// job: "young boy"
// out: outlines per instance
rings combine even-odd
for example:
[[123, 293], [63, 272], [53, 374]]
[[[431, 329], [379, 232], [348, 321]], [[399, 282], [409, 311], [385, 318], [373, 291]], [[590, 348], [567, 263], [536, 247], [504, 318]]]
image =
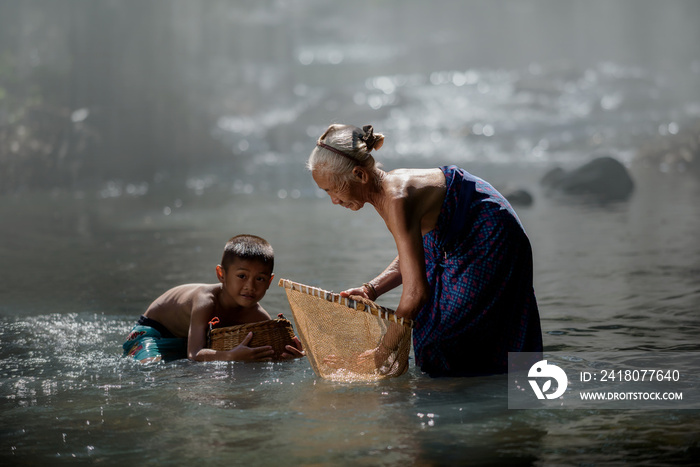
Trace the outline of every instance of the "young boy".
[[[216, 266], [217, 284], [185, 284], [170, 289], [153, 302], [135, 325], [123, 346], [125, 355], [145, 363], [167, 359], [187, 358], [197, 361], [228, 360], [243, 361], [259, 361], [270, 360], [274, 353], [271, 346], [248, 347], [252, 332], [236, 347], [227, 351], [217, 351], [206, 348], [208, 324], [212, 318], [218, 317], [220, 327], [270, 320], [270, 316], [259, 303], [268, 289], [273, 278], [274, 254], [272, 247], [265, 239], [251, 235], [240, 235], [232, 238], [226, 243], [221, 264]], [[299, 340], [295, 337], [296, 348], [288, 345], [282, 358], [289, 359], [304, 356]]]

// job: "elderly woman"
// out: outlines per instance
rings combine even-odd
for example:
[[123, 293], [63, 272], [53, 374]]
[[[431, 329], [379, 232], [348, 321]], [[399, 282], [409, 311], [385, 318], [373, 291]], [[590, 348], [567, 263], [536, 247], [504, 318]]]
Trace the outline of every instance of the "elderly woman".
[[[508, 352], [542, 352], [542, 341], [538, 309], [533, 288], [532, 249], [520, 221], [507, 200], [488, 183], [455, 166], [427, 169], [400, 169], [389, 172], [381, 171], [370, 152], [382, 148], [384, 136], [373, 132], [372, 126], [331, 125], [320, 138], [307, 163], [317, 185], [329, 195], [333, 203], [357, 211], [367, 203], [372, 205], [385, 222], [395, 241], [398, 255], [384, 271], [361, 287], [345, 290], [342, 295], [359, 295], [372, 300], [399, 285], [403, 286], [396, 314], [415, 321], [413, 341], [417, 366], [432, 376], [461, 376], [507, 372]], [[393, 340], [385, 337], [376, 352]]]

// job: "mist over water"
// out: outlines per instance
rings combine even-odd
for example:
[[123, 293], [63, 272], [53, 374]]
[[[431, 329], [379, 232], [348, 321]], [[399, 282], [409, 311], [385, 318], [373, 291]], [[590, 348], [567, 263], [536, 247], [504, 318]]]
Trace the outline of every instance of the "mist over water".
[[[693, 465], [700, 455], [697, 411], [508, 410], [505, 377], [430, 380], [414, 367], [402, 378], [370, 384], [339, 384], [317, 379], [306, 360], [269, 364], [175, 362], [144, 367], [121, 358], [121, 343], [140, 313], [164, 290], [184, 282], [215, 282], [214, 267], [229, 236], [246, 232], [266, 237], [276, 249], [276, 276], [336, 291], [365, 282], [381, 271], [396, 254], [393, 239], [370, 205], [355, 214], [332, 205], [316, 188], [303, 163], [329, 123], [371, 124], [387, 138], [375, 156], [387, 169], [457, 164], [505, 191], [521, 187], [533, 195], [533, 205], [515, 207], [532, 243], [545, 350], [551, 352], [609, 351], [614, 365], [616, 351], [699, 352], [700, 271], [698, 146], [691, 145], [700, 117], [700, 4], [693, 1], [565, 1], [323, 2], [319, 0], [247, 2], [209, 1], [54, 1], [0, 2], [0, 364], [0, 459], [7, 464], [129, 462], [224, 465], [232, 462], [253, 464], [578, 465]], [[538, 181], [552, 167], [574, 168], [599, 155], [611, 155], [626, 165], [636, 186], [629, 199], [609, 204], [547, 194]], [[262, 303], [270, 313], [292, 316], [282, 290], [273, 284]], [[400, 289], [381, 297], [380, 304], [396, 307]]]
[[363, 1], [337, 5], [315, 0], [233, 3], [226, 1], [56, 1], [4, 2], [0, 35], [5, 53], [0, 72], [4, 115], [0, 187], [5, 194], [41, 188], [102, 189], [106, 195], [140, 194], [166, 187], [199, 191], [221, 184], [241, 192], [309, 189], [303, 164], [312, 144], [330, 122], [371, 123], [389, 137], [379, 156], [393, 167], [408, 161], [429, 164], [442, 161], [531, 164], [587, 157], [595, 150], [635, 151], [645, 139], [680, 130], [698, 117], [698, 78], [700, 63], [695, 46], [700, 40], [696, 25], [700, 7], [693, 1], [535, 1], [521, 2], [441, 1], [436, 4]]

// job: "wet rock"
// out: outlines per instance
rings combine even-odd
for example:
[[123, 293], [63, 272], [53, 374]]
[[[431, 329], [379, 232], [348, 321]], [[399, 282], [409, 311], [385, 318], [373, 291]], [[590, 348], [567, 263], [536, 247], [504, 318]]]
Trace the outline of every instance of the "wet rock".
[[558, 167], [547, 172], [541, 180], [541, 185], [551, 192], [557, 192], [575, 196], [583, 196], [600, 201], [611, 201], [628, 199], [634, 189], [634, 183], [627, 169], [617, 160], [608, 156], [603, 156], [595, 159], [574, 170], [566, 171]]
[[504, 197], [514, 206], [531, 206], [533, 203], [533, 198], [531, 194], [527, 191], [523, 189], [517, 189], [512, 191], [504, 193]]

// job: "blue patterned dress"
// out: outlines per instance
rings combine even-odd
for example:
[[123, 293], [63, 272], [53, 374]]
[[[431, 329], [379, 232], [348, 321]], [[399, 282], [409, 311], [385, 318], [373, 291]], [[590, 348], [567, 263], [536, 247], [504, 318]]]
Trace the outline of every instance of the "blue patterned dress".
[[433, 295], [417, 316], [413, 340], [417, 366], [432, 376], [457, 376], [502, 373], [507, 371], [508, 352], [542, 352], [542, 340], [538, 309], [533, 287], [533, 267], [531, 246], [520, 221], [507, 200], [488, 183], [455, 166], [440, 167], [445, 174], [447, 189], [436, 228], [423, 237], [428, 283]]

